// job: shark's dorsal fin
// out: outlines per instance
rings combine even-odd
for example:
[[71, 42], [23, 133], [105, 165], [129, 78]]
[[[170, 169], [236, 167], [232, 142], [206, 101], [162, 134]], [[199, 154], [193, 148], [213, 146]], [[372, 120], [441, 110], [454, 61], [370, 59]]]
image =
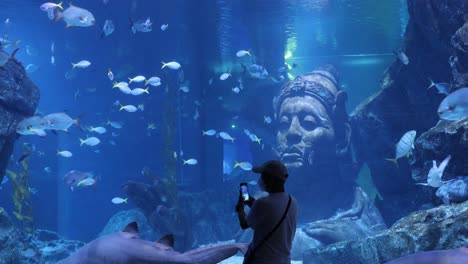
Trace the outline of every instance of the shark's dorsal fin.
[[137, 222], [132, 222], [128, 224], [122, 231], [123, 232], [131, 233], [132, 234], [139, 235], [139, 232]]
[[169, 247], [174, 247], [174, 238], [172, 234], [168, 234], [160, 238], [157, 242], [158, 243], [160, 243]]

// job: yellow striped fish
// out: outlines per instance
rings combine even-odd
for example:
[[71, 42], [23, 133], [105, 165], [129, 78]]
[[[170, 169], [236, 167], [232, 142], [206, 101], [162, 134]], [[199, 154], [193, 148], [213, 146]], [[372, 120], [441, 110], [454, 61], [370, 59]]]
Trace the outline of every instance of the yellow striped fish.
[[397, 160], [402, 157], [405, 156], [409, 157], [409, 154], [414, 147], [414, 143], [416, 135], [416, 130], [412, 130], [405, 133], [396, 146], [396, 151], [395, 158], [393, 159], [389, 158], [385, 159], [394, 163], [396, 167], [399, 167], [398, 164]]

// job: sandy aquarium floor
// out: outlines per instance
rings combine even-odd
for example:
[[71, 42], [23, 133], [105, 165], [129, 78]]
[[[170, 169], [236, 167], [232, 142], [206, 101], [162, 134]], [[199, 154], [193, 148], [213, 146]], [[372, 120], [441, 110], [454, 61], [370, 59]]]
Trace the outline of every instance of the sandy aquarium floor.
[[[230, 258], [225, 260], [225, 261], [220, 262], [219, 264], [242, 264], [243, 260], [243, 257], [239, 256], [234, 256]], [[291, 264], [302, 264], [302, 261], [292, 261]]]

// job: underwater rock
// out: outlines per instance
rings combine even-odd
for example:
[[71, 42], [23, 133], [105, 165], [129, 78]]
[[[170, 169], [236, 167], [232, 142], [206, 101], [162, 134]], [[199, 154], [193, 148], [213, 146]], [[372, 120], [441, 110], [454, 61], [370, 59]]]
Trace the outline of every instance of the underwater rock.
[[308, 224], [301, 229], [310, 237], [318, 241], [323, 245], [329, 245], [337, 242], [368, 237], [386, 229], [383, 219], [379, 212], [373, 203], [362, 189], [358, 187], [355, 191], [355, 200], [351, 208], [351, 209], [339, 213], [335, 216], [329, 219], [317, 221]]
[[451, 42], [455, 50], [455, 55], [450, 58], [449, 62], [452, 69], [452, 73], [454, 77], [454, 80], [457, 86], [468, 85], [468, 23], [466, 23], [461, 27], [457, 31], [453, 36]]
[[3, 208], [0, 208], [0, 264], [4, 264], [19, 263], [24, 264], [36, 264], [43, 263], [39, 261], [40, 257], [40, 251], [38, 247], [29, 241], [33, 238], [31, 236], [24, 233], [17, 229], [9, 216], [4, 210]]
[[39, 241], [47, 242], [48, 241], [59, 240], [60, 238], [58, 234], [54, 232], [47, 230], [37, 229], [39, 230], [35, 230], [35, 239]]
[[8, 214], [4, 210], [4, 209], [0, 207], [0, 264], [15, 263], [20, 263], [19, 245], [21, 240], [20, 237], [20, 233], [15, 227], [11, 219]]
[[[188, 215], [191, 220], [192, 230], [193, 236], [196, 240], [194, 245], [213, 243], [213, 241], [224, 241], [232, 239], [236, 233], [240, 229], [237, 217], [233, 217], [233, 202], [238, 194], [237, 188], [220, 188], [219, 192], [211, 191], [207, 191], [196, 193], [183, 193], [181, 197], [186, 205], [186, 208], [191, 208]], [[219, 195], [219, 193], [224, 193], [224, 195]]]
[[156, 186], [134, 181], [129, 181], [123, 185], [122, 188], [132, 202], [139, 208], [140, 208], [145, 215], [149, 215], [155, 210], [156, 206], [162, 203], [161, 199]]
[[[351, 115], [351, 121], [353, 129], [353, 143], [359, 164], [367, 163], [372, 173], [373, 179], [384, 200], [376, 202], [386, 222], [390, 224], [412, 211], [419, 209], [422, 204], [430, 200], [432, 194], [428, 193], [422, 187], [415, 188], [411, 175], [411, 169], [406, 158], [399, 159], [399, 169], [384, 158], [393, 158], [395, 154], [395, 145], [404, 133], [410, 130], [416, 130], [418, 135], [434, 126], [439, 120], [437, 113], [437, 109], [444, 95], [438, 94], [436, 90], [426, 89], [430, 84], [429, 79], [439, 82], [446, 82], [456, 86], [462, 83], [457, 75], [467, 72], [468, 58], [464, 48], [468, 34], [465, 23], [465, 16], [468, 12], [468, 2], [463, 0], [408, 0], [408, 9], [410, 18], [404, 38], [402, 49], [409, 58], [410, 62], [407, 66], [396, 60], [386, 71], [381, 81], [380, 90], [360, 104]], [[445, 149], [456, 148], [452, 142], [446, 142]], [[454, 67], [459, 70], [454, 73]]]
[[442, 200], [444, 204], [448, 204], [464, 202], [468, 200], [468, 176], [461, 176], [454, 179], [446, 182], [436, 190], [436, 196]]
[[179, 250], [185, 250], [190, 249], [193, 243], [190, 220], [186, 215], [188, 210], [183, 210], [179, 202], [178, 193], [167, 190], [161, 190], [164, 183], [151, 185], [149, 184], [131, 181], [129, 181], [122, 186], [123, 190], [127, 195], [130, 201], [136, 205], [141, 210], [148, 220], [148, 222], [152, 228], [164, 234], [173, 233], [176, 243], [175, 248]]
[[39, 229], [35, 231], [31, 243], [36, 248], [38, 248], [38, 253], [36, 256], [37, 259], [41, 259], [39, 263], [44, 264], [55, 264], [60, 260], [67, 257], [75, 252], [80, 248], [85, 245], [83, 242], [74, 240], [66, 240], [62, 238], [56, 233], [51, 231]]
[[217, 191], [206, 191], [195, 193], [190, 193], [179, 191], [176, 198], [177, 205], [172, 200], [162, 201], [160, 192], [156, 186], [139, 182], [129, 181], [122, 186], [125, 193], [126, 193], [130, 201], [136, 205], [146, 217], [150, 226], [162, 234], [171, 233], [175, 236], [176, 247], [184, 249], [189, 249], [202, 244], [206, 244], [216, 241], [225, 241], [233, 238], [239, 229], [239, 226], [237, 218], [232, 217], [233, 209], [233, 201], [237, 200], [238, 191], [238, 185], [234, 186], [219, 186]]
[[304, 264], [323, 264], [327, 263], [368, 264], [381, 263], [395, 259], [405, 255], [426, 251], [457, 248], [465, 246], [468, 242], [468, 202], [449, 206], [442, 206], [432, 209], [415, 212], [399, 220], [391, 228], [371, 237], [362, 240], [342, 242], [331, 245], [327, 247], [313, 249], [304, 253]]
[[100, 237], [106, 235], [118, 232], [122, 230], [127, 224], [133, 222], [137, 222], [139, 227], [140, 237], [145, 240], [151, 240], [155, 241], [161, 237], [161, 235], [157, 234], [150, 225], [146, 217], [140, 210], [136, 209], [133, 209], [125, 211], [121, 211], [112, 216], [104, 228], [98, 236]]
[[414, 159], [411, 164], [412, 178], [417, 182], [426, 182], [428, 173], [433, 166], [432, 161], [435, 160], [438, 164], [450, 154], [451, 158], [444, 172], [442, 179], [445, 181], [452, 179], [456, 176], [461, 175], [468, 175], [468, 118], [462, 120], [453, 122], [447, 121], [440, 121], [437, 125], [425, 132], [416, 140], [413, 155]]
[[38, 104], [40, 95], [38, 89], [35, 85], [29, 78], [22, 64], [12, 58], [2, 67], [0, 67], [0, 182], [2, 179], [10, 156], [13, 150], [13, 146], [17, 136], [16, 131], [15, 133], [16, 125], [24, 118], [33, 115]]
[[46, 230], [36, 230], [33, 235], [27, 234], [17, 228], [7, 213], [0, 207], [0, 264], [10, 264], [14, 263], [29, 264], [54, 264], [58, 262], [58, 260], [65, 258], [83, 246], [84, 242], [69, 240], [65, 240], [54, 232]]
[[313, 248], [315, 248], [321, 246], [321, 243], [307, 235], [304, 231], [303, 228], [297, 228], [296, 231], [293, 242], [291, 250], [291, 259], [294, 260], [302, 260], [304, 252]]

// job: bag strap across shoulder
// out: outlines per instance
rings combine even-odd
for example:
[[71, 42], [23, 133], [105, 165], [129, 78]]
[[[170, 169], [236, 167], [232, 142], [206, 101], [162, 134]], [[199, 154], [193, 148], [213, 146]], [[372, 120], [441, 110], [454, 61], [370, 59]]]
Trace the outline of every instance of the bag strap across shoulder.
[[[254, 251], [258, 250], [274, 233], [279, 227], [283, 222], [289, 210], [291, 202], [291, 196], [289, 195], [288, 194], [289, 198], [288, 203], [286, 208], [281, 218], [274, 228], [268, 233], [265, 237], [257, 246], [257, 247], [251, 250], [248, 259], [250, 260], [253, 256]], [[249, 263], [249, 261], [245, 261], [244, 263]]]

